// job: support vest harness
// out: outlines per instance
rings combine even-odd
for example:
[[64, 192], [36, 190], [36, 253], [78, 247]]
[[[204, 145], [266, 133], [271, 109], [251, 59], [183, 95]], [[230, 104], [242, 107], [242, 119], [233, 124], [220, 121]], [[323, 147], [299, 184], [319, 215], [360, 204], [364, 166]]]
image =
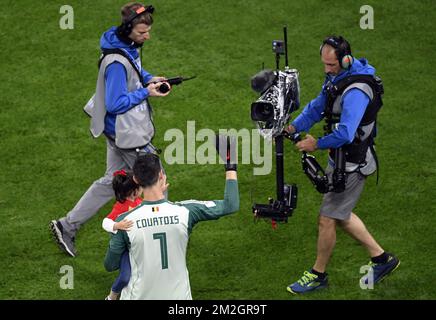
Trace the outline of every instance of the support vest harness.
[[[337, 126], [340, 121], [342, 110], [341, 104], [343, 95], [349, 90], [355, 88], [360, 89], [370, 97], [370, 101], [356, 131], [355, 137], [351, 143], [342, 146], [345, 156], [345, 160], [350, 163], [359, 165], [359, 167], [365, 165], [365, 161], [368, 149], [369, 147], [376, 162], [378, 169], [378, 162], [374, 147], [374, 139], [376, 135], [376, 124], [377, 114], [382, 106], [382, 96], [384, 92], [382, 81], [380, 77], [369, 75], [350, 75], [334, 84], [330, 81], [326, 83], [324, 89], [327, 95], [327, 100], [324, 112], [326, 123], [324, 127], [325, 135], [330, 134]], [[332, 159], [334, 158], [334, 149], [331, 149], [329, 154]]]

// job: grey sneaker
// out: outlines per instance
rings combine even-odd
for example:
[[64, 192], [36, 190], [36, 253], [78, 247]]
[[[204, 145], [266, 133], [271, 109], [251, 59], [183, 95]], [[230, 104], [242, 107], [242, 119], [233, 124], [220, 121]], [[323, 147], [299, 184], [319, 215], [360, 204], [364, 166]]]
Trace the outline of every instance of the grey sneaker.
[[59, 221], [53, 220], [52, 220], [49, 225], [51, 231], [54, 238], [58, 245], [64, 252], [73, 257], [77, 256], [76, 255], [76, 250], [74, 245], [74, 241], [75, 241], [74, 237], [70, 237], [66, 234], [63, 233], [63, 229], [62, 225]]

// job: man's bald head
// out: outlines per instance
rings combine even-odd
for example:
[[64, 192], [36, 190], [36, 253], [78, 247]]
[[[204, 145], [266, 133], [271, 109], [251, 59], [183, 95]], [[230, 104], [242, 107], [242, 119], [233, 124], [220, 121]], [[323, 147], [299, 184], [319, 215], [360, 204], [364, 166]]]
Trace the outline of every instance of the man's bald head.
[[337, 75], [341, 72], [341, 67], [338, 58], [337, 59], [336, 49], [332, 46], [328, 44], [326, 44], [322, 47], [321, 52], [321, 58], [322, 62], [324, 65], [324, 70], [326, 74], [333, 75]]

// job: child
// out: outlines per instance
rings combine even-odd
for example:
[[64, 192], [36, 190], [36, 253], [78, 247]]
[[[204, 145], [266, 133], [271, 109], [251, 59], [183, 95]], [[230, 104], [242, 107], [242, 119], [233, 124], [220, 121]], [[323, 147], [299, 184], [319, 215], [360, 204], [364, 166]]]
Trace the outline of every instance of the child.
[[[115, 222], [118, 216], [136, 207], [142, 202], [142, 198], [139, 196], [141, 191], [140, 187], [135, 182], [133, 179], [133, 175], [123, 170], [115, 171], [112, 184], [116, 199], [116, 203], [114, 205], [111, 213], [103, 220], [102, 227], [107, 231], [115, 234], [119, 230], [124, 230], [128, 231], [132, 226], [134, 222], [124, 219], [119, 222]], [[121, 259], [120, 272], [111, 289], [109, 296], [107, 296], [105, 300], [117, 300], [118, 297], [121, 291], [128, 283], [130, 279], [131, 271], [129, 256], [129, 252], [125, 251], [122, 255]]]

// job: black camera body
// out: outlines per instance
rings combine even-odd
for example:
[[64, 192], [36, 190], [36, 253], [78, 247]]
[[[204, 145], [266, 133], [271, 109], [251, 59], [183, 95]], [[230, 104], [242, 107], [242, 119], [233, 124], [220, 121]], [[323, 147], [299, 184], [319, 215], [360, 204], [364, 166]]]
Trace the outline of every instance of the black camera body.
[[184, 81], [190, 80], [195, 78], [197, 76], [194, 76], [189, 78], [185, 78], [178, 76], [180, 77], [175, 77], [167, 79], [165, 82], [168, 82], [166, 83], [162, 83], [158, 88], [157, 90], [162, 93], [167, 93], [170, 89], [170, 87], [166, 84], [168, 83], [169, 84], [172, 86], [181, 84]]
[[275, 71], [269, 70], [263, 70], [254, 76], [251, 81], [253, 90], [262, 92], [260, 96], [256, 101], [251, 104], [251, 119], [255, 122], [261, 136], [270, 139], [282, 135], [283, 129], [290, 119], [290, 115], [298, 109], [300, 104], [299, 99], [299, 88], [298, 71], [294, 69], [289, 69], [287, 66], [284, 71], [279, 70]]
[[[183, 78], [181, 77], [173, 77], [175, 78], [170, 78], [166, 80], [171, 86], [176, 85], [177, 85], [183, 82]], [[159, 92], [164, 93], [168, 92], [170, 89], [170, 87], [165, 83], [164, 83], [160, 85], [158, 89]]]

